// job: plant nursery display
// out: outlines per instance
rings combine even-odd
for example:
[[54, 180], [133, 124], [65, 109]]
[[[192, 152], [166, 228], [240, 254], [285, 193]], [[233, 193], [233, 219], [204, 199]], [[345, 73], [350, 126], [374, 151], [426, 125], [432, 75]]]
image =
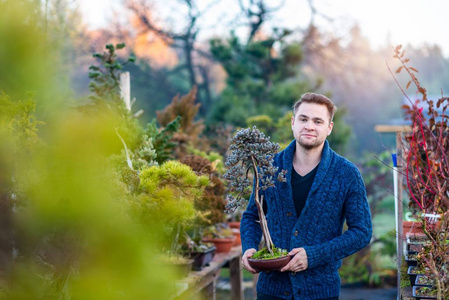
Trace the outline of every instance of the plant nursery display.
[[[440, 99], [430, 99], [425, 88], [420, 83], [416, 76], [417, 69], [409, 65], [409, 59], [405, 57], [405, 53], [400, 45], [395, 48], [395, 57], [399, 62], [400, 66], [395, 73], [406, 72], [410, 79], [405, 89], [412, 87], [416, 88], [414, 100], [401, 88], [404, 96], [410, 103], [403, 106], [407, 119], [411, 121], [411, 131], [405, 135], [403, 146], [405, 157], [405, 178], [410, 199], [410, 208], [415, 214], [420, 223], [422, 232], [420, 240], [408, 241], [409, 251], [419, 251], [417, 265], [421, 269], [423, 274], [434, 279], [434, 286], [430, 288], [422, 288], [418, 291], [430, 290], [435, 298], [449, 300], [449, 275], [448, 271], [449, 257], [449, 195], [448, 191], [449, 165], [449, 116], [447, 112], [449, 105], [449, 98], [444, 96], [442, 92]], [[419, 298], [426, 298], [420, 295]]]

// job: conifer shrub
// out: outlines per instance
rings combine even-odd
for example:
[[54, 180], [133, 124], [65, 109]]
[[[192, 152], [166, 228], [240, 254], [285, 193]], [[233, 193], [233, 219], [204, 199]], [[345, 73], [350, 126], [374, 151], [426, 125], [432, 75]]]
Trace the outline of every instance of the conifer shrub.
[[203, 196], [203, 191], [209, 184], [209, 178], [203, 175], [199, 176], [195, 174], [190, 167], [177, 161], [168, 161], [159, 166], [152, 166], [145, 169], [139, 174], [141, 193], [137, 195], [134, 205], [135, 215], [145, 224], [150, 228], [158, 228], [153, 238], [159, 242], [162, 248], [168, 249], [175, 254], [179, 236], [182, 231], [181, 227], [186, 225], [194, 220], [196, 216], [194, 203]]
[[202, 198], [195, 199], [194, 204], [196, 210], [200, 212], [199, 218], [196, 223], [201, 226], [207, 226], [223, 222], [225, 221], [226, 215], [224, 211], [226, 203], [225, 198], [225, 187], [221, 179], [217, 176], [216, 171], [212, 163], [207, 159], [197, 155], [187, 155], [179, 161], [184, 164], [189, 165], [196, 174], [201, 175], [208, 176], [211, 184], [205, 188]]

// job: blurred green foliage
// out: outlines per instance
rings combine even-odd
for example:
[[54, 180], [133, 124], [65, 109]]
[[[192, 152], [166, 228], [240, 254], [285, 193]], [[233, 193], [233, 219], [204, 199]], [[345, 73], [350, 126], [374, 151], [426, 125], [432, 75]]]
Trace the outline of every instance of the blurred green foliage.
[[[119, 157], [123, 147], [116, 130], [128, 138], [129, 150], [148, 162], [154, 159], [151, 142], [137, 125], [124, 121], [130, 115], [121, 115], [108, 110], [98, 109], [91, 113], [61, 105], [69, 92], [59, 85], [51, 72], [59, 66], [48, 57], [60, 50], [47, 40], [45, 24], [38, 1], [0, 1], [0, 83], [0, 168], [0, 286], [0, 299], [167, 299], [177, 291], [173, 281], [177, 273], [175, 268], [162, 264], [159, 258], [161, 251], [158, 244], [151, 238], [161, 227], [148, 227], [142, 219], [148, 211], [143, 209], [136, 210], [136, 202], [150, 207], [157, 199], [174, 193], [165, 182], [158, 191], [149, 189], [149, 184], [143, 184], [144, 192], [132, 189], [110, 155]], [[185, 185], [206, 185], [208, 181], [190, 174], [186, 166], [174, 166], [171, 170], [172, 178], [185, 178]], [[173, 205], [164, 211], [166, 220], [192, 215], [192, 211], [178, 205]], [[167, 166], [153, 167], [148, 164], [141, 175], [169, 180], [157, 172]], [[46, 109], [43, 119], [34, 117]], [[137, 173], [129, 168], [128, 178]], [[192, 195], [197, 196], [200, 190], [192, 189]]]

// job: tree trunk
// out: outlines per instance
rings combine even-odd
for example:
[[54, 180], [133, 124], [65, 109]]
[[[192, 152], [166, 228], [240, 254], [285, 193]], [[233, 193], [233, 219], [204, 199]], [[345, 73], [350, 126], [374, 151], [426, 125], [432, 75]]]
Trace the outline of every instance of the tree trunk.
[[255, 193], [255, 200], [258, 211], [259, 218], [260, 224], [262, 230], [263, 236], [267, 249], [272, 255], [274, 254], [273, 249], [274, 246], [269, 231], [266, 218], [263, 209], [263, 196], [262, 199], [259, 195], [259, 174], [257, 170], [257, 165], [255, 160], [253, 156], [252, 158], [255, 175], [256, 180]]

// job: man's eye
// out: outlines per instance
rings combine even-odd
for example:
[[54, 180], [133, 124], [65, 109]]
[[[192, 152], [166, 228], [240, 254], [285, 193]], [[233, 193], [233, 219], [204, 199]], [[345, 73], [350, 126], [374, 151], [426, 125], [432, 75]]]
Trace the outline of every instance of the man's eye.
[[302, 118], [298, 119], [302, 122], [304, 122], [308, 120], [305, 118]]
[[323, 121], [315, 121], [316, 124], [323, 124]]

